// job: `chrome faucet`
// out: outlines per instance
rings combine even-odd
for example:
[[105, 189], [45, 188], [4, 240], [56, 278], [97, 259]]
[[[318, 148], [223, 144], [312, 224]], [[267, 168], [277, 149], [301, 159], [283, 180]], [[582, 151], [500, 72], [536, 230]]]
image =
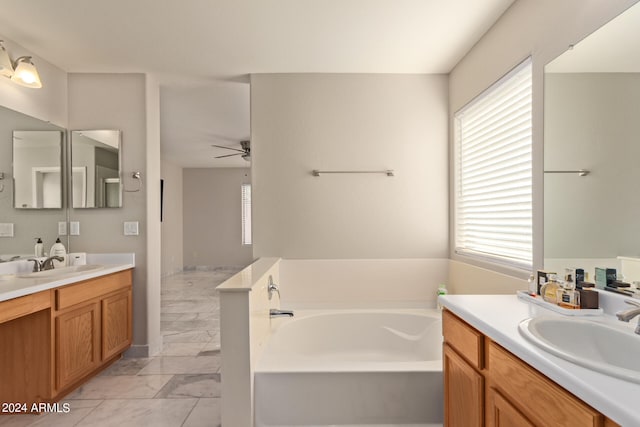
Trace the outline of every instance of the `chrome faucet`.
[[269, 313], [271, 318], [272, 317], [280, 317], [284, 316], [293, 317], [295, 313], [291, 310], [290, 310], [270, 309]]
[[58, 256], [51, 256], [42, 261], [35, 259], [29, 259], [28, 261], [34, 261], [33, 272], [37, 272], [54, 269], [53, 260], [63, 262], [65, 258]]
[[[633, 318], [640, 315], [640, 302], [626, 299], [625, 302], [630, 305], [634, 306], [634, 308], [626, 309], [628, 310], [623, 310], [616, 312], [616, 316], [620, 321], [629, 322]], [[640, 334], [640, 316], [637, 327], [636, 325], [635, 332], [636, 334]]]

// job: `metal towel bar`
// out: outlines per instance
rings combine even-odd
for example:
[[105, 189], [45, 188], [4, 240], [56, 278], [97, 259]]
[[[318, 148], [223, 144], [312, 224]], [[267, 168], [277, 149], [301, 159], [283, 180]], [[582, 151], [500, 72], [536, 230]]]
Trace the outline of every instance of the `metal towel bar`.
[[312, 176], [319, 176], [322, 174], [385, 174], [390, 177], [394, 176], [394, 170], [388, 169], [389, 170], [367, 171], [337, 171], [339, 170], [334, 171], [312, 170]]
[[589, 170], [579, 169], [581, 170], [569, 170], [565, 171], [559, 170], [558, 171], [554, 170], [548, 171], [544, 171], [544, 173], [554, 173], [554, 174], [558, 173], [559, 174], [564, 173], [577, 174], [580, 176], [585, 176], [591, 173], [590, 172]]

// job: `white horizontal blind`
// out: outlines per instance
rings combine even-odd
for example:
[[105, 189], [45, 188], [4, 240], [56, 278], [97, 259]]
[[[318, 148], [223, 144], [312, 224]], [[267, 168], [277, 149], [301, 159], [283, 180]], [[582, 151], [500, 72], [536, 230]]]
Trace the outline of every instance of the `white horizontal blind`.
[[455, 218], [456, 252], [522, 268], [530, 268], [532, 264], [532, 66], [529, 58], [489, 88], [461, 110], [454, 115], [456, 155], [456, 205]]
[[241, 184], [241, 209], [242, 245], [252, 245], [251, 214], [251, 184]]

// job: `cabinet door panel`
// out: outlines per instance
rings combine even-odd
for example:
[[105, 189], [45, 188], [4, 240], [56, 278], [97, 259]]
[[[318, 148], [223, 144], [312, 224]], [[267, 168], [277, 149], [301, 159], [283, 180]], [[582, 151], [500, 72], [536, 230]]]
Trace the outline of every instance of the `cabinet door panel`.
[[482, 427], [484, 416], [483, 412], [484, 396], [484, 378], [449, 346], [445, 344], [443, 353], [444, 369], [445, 397], [445, 427]]
[[488, 404], [487, 427], [534, 427], [534, 425], [507, 400], [499, 393], [494, 388], [490, 388], [487, 395]]
[[100, 362], [100, 307], [98, 303], [94, 302], [77, 309], [67, 312], [56, 317], [56, 344], [57, 386], [59, 390], [79, 379], [96, 368]]
[[131, 290], [106, 298], [102, 302], [102, 360], [106, 360], [124, 350], [130, 345], [132, 338], [131, 305], [132, 303]]
[[[601, 414], [568, 392], [500, 346], [492, 342], [489, 348], [489, 364], [493, 383], [504, 395], [509, 397], [513, 403], [537, 425], [552, 427], [558, 426], [569, 427], [592, 426], [601, 426], [605, 420]], [[545, 408], [545, 411], [539, 411], [534, 408]], [[530, 406], [531, 402], [536, 402], [535, 407]]]

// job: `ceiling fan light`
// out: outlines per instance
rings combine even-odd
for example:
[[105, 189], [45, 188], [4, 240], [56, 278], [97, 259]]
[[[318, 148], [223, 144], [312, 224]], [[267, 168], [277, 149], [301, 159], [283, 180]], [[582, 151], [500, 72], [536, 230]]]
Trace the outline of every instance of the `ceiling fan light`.
[[1, 39], [0, 41], [0, 75], [7, 77], [11, 77], [14, 71], [13, 66], [9, 57], [8, 53], [5, 48]]
[[11, 80], [20, 85], [32, 88], [41, 88], [42, 84], [37, 70], [32, 61], [30, 56], [24, 56], [17, 59], [14, 64], [15, 70], [11, 78]]

